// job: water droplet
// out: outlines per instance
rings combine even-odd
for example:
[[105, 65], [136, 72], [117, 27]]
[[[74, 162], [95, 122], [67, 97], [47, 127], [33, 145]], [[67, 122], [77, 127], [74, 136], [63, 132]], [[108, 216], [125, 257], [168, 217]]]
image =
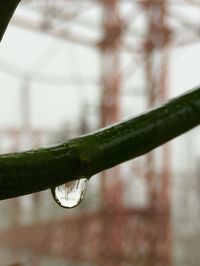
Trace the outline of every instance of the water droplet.
[[65, 184], [52, 188], [52, 193], [55, 200], [60, 206], [67, 208], [72, 208], [77, 206], [81, 202], [84, 197], [86, 190], [88, 181], [89, 180], [85, 178], [81, 178], [81, 179], [69, 182]]

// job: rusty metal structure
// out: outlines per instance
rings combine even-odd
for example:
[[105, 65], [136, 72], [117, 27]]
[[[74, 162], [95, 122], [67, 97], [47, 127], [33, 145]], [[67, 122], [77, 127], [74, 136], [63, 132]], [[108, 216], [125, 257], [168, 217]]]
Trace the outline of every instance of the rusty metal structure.
[[[33, 255], [37, 253], [37, 258], [31, 259], [30, 265], [39, 266], [41, 257], [45, 255], [64, 258], [66, 261], [85, 262], [89, 265], [114, 266], [138, 265], [167, 266], [172, 265], [171, 248], [171, 180], [170, 149], [169, 144], [158, 150], [161, 166], [158, 171], [154, 152], [146, 156], [145, 171], [139, 170], [141, 176], [145, 181], [148, 192], [148, 204], [143, 207], [125, 207], [123, 199], [124, 191], [123, 172], [120, 166], [104, 172], [101, 175], [100, 191], [101, 203], [98, 211], [88, 212], [54, 221], [29, 225], [18, 225], [0, 232], [0, 248], [9, 247], [13, 252], [26, 249]], [[172, 27], [174, 18], [170, 11], [172, 5], [183, 5], [199, 8], [200, 4], [194, 0], [138, 0], [132, 5], [131, 1], [109, 0], [87, 1], [87, 7], [91, 5], [98, 5], [102, 12], [102, 35], [100, 40], [78, 35], [69, 30], [54, 27], [54, 21], [73, 20], [82, 10], [74, 9], [70, 12], [64, 12], [61, 6], [65, 4], [61, 1], [38, 1], [43, 11], [40, 21], [32, 21], [28, 18], [17, 14], [13, 19], [13, 23], [32, 30], [45, 32], [57, 38], [79, 43], [91, 47], [95, 47], [100, 51], [101, 65], [101, 78], [100, 128], [117, 121], [121, 118], [121, 107], [120, 98], [123, 86], [123, 71], [121, 65], [121, 53], [125, 52], [138, 58], [140, 63], [144, 65], [146, 107], [149, 108], [168, 98], [168, 73], [170, 58], [170, 52], [173, 47], [193, 43], [199, 39], [198, 25], [193, 24], [182, 16], [176, 16], [177, 22], [181, 29], [192, 30], [192, 37], [182, 34]], [[5, 130], [3, 134], [11, 134], [15, 141], [12, 150], [18, 150], [18, 137], [25, 132], [32, 134], [37, 146], [41, 143], [39, 139], [44, 132], [32, 129], [29, 123], [29, 96], [27, 84], [22, 88], [23, 128], [19, 130]], [[138, 35], [136, 30], [130, 38], [137, 39], [136, 43], [124, 38], [134, 18], [133, 14], [135, 6], [145, 17], [146, 31]], [[124, 16], [122, 7], [124, 2], [129, 3], [128, 15]], [[81, 5], [79, 0], [74, 5]]]

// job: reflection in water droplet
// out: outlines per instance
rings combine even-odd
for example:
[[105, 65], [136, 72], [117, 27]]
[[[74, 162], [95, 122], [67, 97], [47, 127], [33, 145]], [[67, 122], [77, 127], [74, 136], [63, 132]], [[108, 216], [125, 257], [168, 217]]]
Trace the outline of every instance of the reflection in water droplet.
[[55, 200], [60, 206], [67, 208], [72, 208], [77, 206], [81, 202], [84, 197], [87, 186], [88, 180], [85, 178], [81, 178], [83, 179], [76, 180], [56, 187], [52, 189], [52, 193]]

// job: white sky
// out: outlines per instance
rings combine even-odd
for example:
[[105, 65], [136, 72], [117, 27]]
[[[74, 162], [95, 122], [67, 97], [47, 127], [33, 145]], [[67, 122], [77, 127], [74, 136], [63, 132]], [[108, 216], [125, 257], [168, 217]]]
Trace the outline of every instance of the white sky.
[[[74, 115], [77, 116], [77, 108], [85, 94], [82, 90], [86, 88], [74, 86], [70, 79], [70, 75], [76, 75], [76, 70], [83, 77], [96, 77], [97, 68], [98, 64], [97, 59], [97, 54], [91, 51], [88, 52], [86, 48], [82, 49], [73, 44], [63, 42], [35, 33], [10, 26], [1, 45], [0, 56], [0, 62], [9, 63], [17, 68], [26, 78], [26, 74], [37, 72], [42, 73], [47, 73], [47, 76], [61, 76], [62, 78], [69, 75], [69, 81], [73, 86], [69, 86], [66, 82], [58, 86], [55, 84], [46, 84], [35, 82], [31, 83], [32, 116], [33, 124], [39, 126], [55, 127], [66, 120], [74, 120]], [[1, 70], [6, 68], [0, 66], [0, 78], [5, 87], [0, 90], [0, 108], [5, 115], [0, 116], [0, 125], [14, 125], [19, 119], [19, 89], [22, 83], [21, 79], [2, 73], [9, 71]], [[90, 87], [90, 93], [86, 96], [93, 99], [95, 92]], [[79, 53], [82, 61], [87, 62], [83, 64], [79, 64]], [[77, 95], [82, 96], [77, 98]]]
[[[96, 113], [98, 112], [98, 104], [100, 92], [94, 81], [98, 78], [100, 72], [99, 67], [99, 55], [97, 50], [78, 45], [69, 42], [63, 41], [41, 34], [10, 25], [3, 39], [0, 49], [0, 79], [1, 83], [0, 94], [0, 128], [20, 126], [20, 89], [23, 83], [21, 77], [31, 74], [33, 78], [31, 85], [31, 122], [34, 127], [49, 128], [56, 130], [65, 123], [77, 123], [81, 113], [80, 107], [85, 100], [90, 107], [90, 114], [93, 120], [98, 124]], [[171, 54], [170, 71], [170, 86], [171, 96], [177, 95], [200, 84], [200, 77], [199, 73], [200, 65], [200, 42], [196, 44], [184, 47], [173, 50]], [[141, 97], [129, 97], [123, 96], [122, 103], [124, 108], [123, 117], [129, 116], [143, 110], [143, 102]], [[137, 86], [142, 84], [141, 77], [141, 67], [136, 62], [136, 71], [129, 79], [126, 86]], [[77, 81], [72, 81], [73, 77], [78, 75], [85, 79], [93, 79], [87, 86], [77, 86]], [[39, 75], [51, 79], [47, 84], [37, 81]], [[51, 80], [57, 79], [55, 83]]]

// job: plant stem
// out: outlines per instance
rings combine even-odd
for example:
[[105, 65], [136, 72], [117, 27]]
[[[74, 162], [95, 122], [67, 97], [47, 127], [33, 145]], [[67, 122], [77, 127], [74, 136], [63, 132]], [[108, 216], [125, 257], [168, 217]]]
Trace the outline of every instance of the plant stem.
[[16, 8], [20, 1], [21, 0], [0, 0], [0, 42], [2, 39], [4, 34], [10, 20]]
[[95, 174], [123, 162], [144, 154], [200, 124], [200, 88], [198, 88], [174, 99], [162, 106], [148, 112], [126, 121], [98, 131], [94, 133], [78, 137], [67, 142], [50, 148], [43, 148], [26, 152], [8, 154], [0, 156], [0, 199], [4, 199], [39, 191], [65, 183], [83, 177], [90, 177]]

